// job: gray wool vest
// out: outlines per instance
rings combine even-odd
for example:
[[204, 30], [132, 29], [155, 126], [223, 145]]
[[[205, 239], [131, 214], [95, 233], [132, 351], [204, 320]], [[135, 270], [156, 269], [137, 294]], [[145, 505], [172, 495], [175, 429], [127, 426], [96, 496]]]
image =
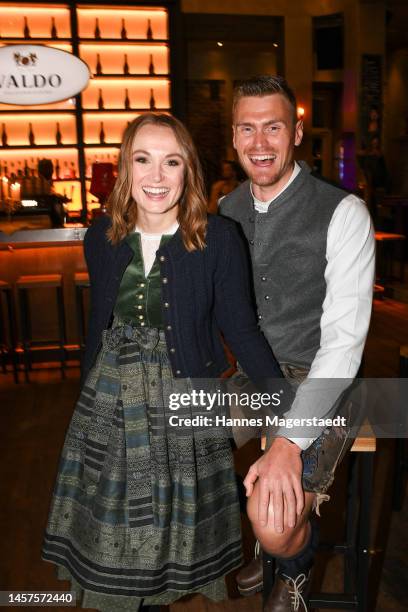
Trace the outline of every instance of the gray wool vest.
[[220, 213], [239, 223], [249, 244], [253, 273], [253, 283], [260, 327], [281, 364], [288, 363], [304, 367], [310, 366], [320, 345], [322, 307], [326, 292], [325, 270], [327, 262], [326, 257], [327, 232], [334, 211], [341, 200], [349, 194], [344, 191], [312, 176], [306, 163], [300, 161], [301, 171], [287, 189], [271, 203], [267, 213], [259, 213], [254, 210], [249, 180], [221, 200]]

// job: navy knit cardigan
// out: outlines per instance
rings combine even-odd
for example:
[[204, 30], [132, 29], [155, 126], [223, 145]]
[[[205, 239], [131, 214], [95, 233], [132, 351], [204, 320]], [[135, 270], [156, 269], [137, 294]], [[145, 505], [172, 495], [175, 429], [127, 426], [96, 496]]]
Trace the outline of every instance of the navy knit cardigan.
[[[265, 389], [264, 379], [282, 377], [279, 366], [267, 342], [258, 327], [252, 297], [247, 252], [236, 226], [231, 220], [209, 215], [205, 249], [188, 252], [184, 247], [180, 230], [163, 246], [157, 251], [162, 281], [162, 310], [165, 335], [174, 377], [211, 378], [217, 377], [229, 367], [220, 337], [220, 331], [245, 372], [254, 383]], [[84, 250], [90, 277], [91, 303], [87, 342], [83, 362], [83, 380], [94, 363], [101, 345], [102, 333], [110, 324], [123, 273], [131, 260], [134, 253], [125, 240], [114, 246], [106, 239], [106, 232], [111, 223], [109, 217], [103, 217], [89, 228], [84, 238]], [[286, 386], [282, 379], [279, 387]]]

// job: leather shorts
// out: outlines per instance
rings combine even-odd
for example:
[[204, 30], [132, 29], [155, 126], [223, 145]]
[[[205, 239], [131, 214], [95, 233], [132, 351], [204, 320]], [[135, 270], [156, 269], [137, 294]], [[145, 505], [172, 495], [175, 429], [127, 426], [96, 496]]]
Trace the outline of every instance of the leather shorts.
[[[301, 454], [303, 465], [302, 483], [304, 491], [316, 493], [315, 509], [318, 515], [320, 503], [331, 498], [326, 494], [333, 481], [336, 468], [353, 442], [353, 438], [349, 435], [353, 406], [349, 399], [340, 400], [336, 415], [345, 416], [348, 426], [335, 426], [327, 427], [317, 439], [305, 450]], [[308, 369], [290, 364], [280, 364], [283, 374], [296, 388], [307, 377]]]

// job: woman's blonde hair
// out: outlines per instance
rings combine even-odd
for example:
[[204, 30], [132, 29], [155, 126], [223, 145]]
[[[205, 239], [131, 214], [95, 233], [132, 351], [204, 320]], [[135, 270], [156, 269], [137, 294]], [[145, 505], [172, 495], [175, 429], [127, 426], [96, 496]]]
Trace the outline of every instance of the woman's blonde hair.
[[162, 113], [149, 112], [140, 116], [131, 122], [125, 130], [119, 156], [118, 175], [116, 182], [107, 204], [112, 221], [112, 225], [107, 233], [109, 240], [115, 245], [135, 229], [137, 218], [137, 206], [132, 196], [132, 151], [135, 135], [144, 125], [151, 125], [167, 127], [171, 129], [181, 148], [181, 153], [185, 163], [184, 186], [179, 204], [178, 220], [185, 248], [189, 251], [204, 248], [207, 222], [207, 203], [205, 195], [202, 171], [196, 150], [190, 135], [184, 125], [173, 116]]

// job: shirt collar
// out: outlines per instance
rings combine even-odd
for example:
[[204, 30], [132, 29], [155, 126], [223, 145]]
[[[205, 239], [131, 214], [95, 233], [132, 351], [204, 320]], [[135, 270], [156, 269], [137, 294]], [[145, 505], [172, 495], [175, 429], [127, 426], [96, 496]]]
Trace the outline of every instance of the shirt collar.
[[284, 187], [270, 200], [265, 202], [255, 197], [253, 192], [252, 185], [251, 181], [250, 188], [251, 194], [253, 198], [254, 207], [257, 212], [264, 213], [268, 212], [269, 205], [281, 195], [289, 186], [294, 180], [301, 170], [300, 166], [295, 160], [293, 170], [291, 175], [288, 181]]
[[174, 235], [180, 226], [177, 220], [175, 223], [168, 228], [162, 233], [158, 233], [156, 234], [143, 232], [136, 224], [135, 231], [135, 232], [139, 233], [141, 236], [153, 239], [159, 238], [163, 235]]

